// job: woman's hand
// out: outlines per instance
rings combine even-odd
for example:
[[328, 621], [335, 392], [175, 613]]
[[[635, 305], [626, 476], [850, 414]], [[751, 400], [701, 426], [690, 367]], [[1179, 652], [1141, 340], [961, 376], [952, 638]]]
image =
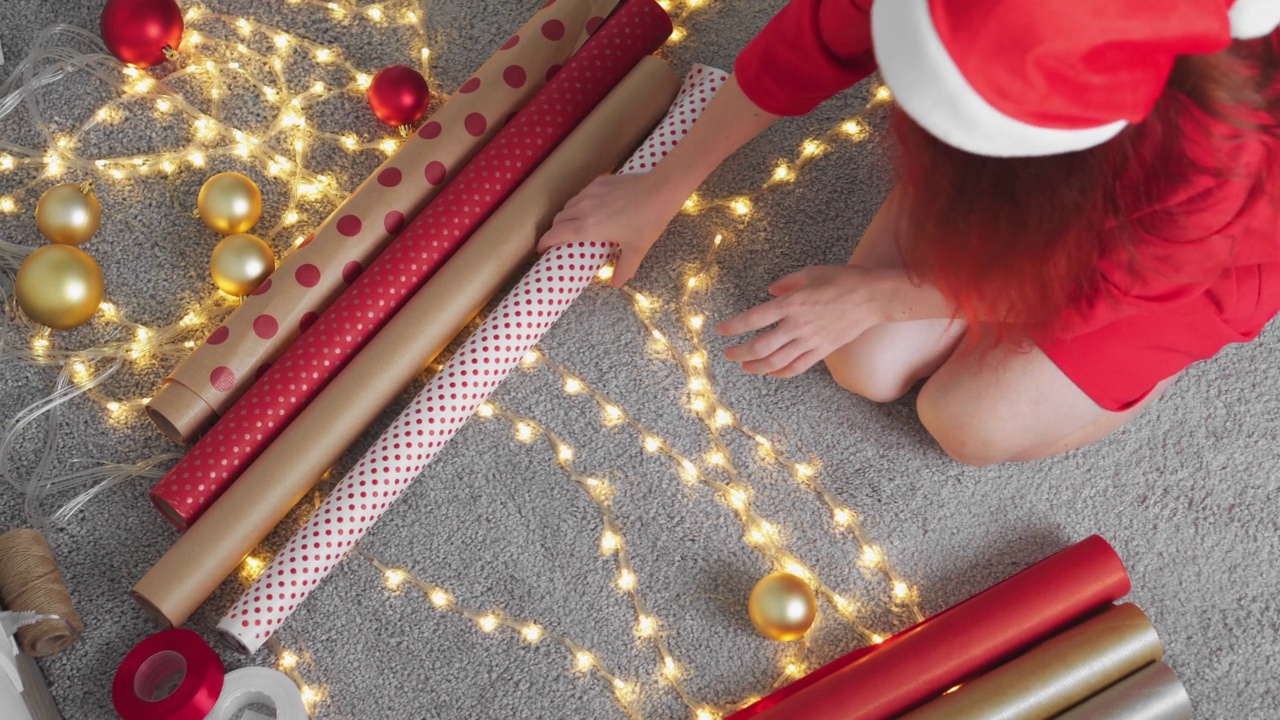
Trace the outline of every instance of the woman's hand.
[[841, 266], [812, 266], [786, 276], [768, 288], [774, 299], [720, 323], [716, 330], [723, 335], [738, 335], [773, 326], [753, 339], [725, 350], [726, 359], [740, 363], [744, 371], [754, 374], [768, 374], [782, 378], [799, 374], [875, 325], [891, 319], [897, 295], [907, 281], [902, 270], [874, 269], [845, 265]]
[[553, 226], [538, 242], [538, 251], [542, 252], [557, 245], [582, 240], [600, 240], [612, 242], [619, 246], [620, 254], [616, 261], [612, 281], [613, 287], [620, 287], [632, 278], [644, 257], [680, 209], [687, 198], [674, 195], [662, 186], [656, 173], [631, 175], [609, 175], [598, 178], [571, 200], [555, 218]]

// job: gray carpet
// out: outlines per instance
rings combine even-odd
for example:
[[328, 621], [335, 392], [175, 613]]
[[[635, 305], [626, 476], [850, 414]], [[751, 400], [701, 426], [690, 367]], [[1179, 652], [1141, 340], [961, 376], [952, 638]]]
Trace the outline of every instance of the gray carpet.
[[[718, 359], [713, 368], [721, 395], [745, 423], [822, 462], [822, 478], [841, 501], [861, 512], [872, 535], [934, 613], [1092, 532], [1106, 535], [1125, 559], [1135, 584], [1131, 598], [1152, 616], [1202, 718], [1262, 718], [1280, 715], [1280, 644], [1274, 478], [1280, 455], [1280, 327], [1191, 370], [1145, 416], [1098, 446], [1036, 464], [970, 471], [949, 461], [922, 431], [910, 400], [881, 406], [844, 394], [820, 368], [788, 382], [745, 376]], [[518, 444], [502, 421], [471, 422], [363, 543], [369, 551], [445, 587], [468, 605], [533, 619], [588, 646], [619, 675], [641, 683], [644, 716], [677, 719], [691, 714], [659, 679], [654, 648], [633, 638], [634, 611], [614, 586], [615, 565], [597, 552], [601, 526], [596, 509], [556, 466], [545, 444]], [[303, 654], [302, 674], [325, 693], [317, 718], [609, 718], [623, 715], [604, 682], [573, 672], [571, 657], [551, 643], [528, 646], [511, 632], [487, 635], [411, 592], [390, 593], [367, 561], [353, 557], [340, 566], [278, 634], [284, 646]], [[744, 611], [747, 592], [769, 568], [746, 544], [732, 512], [703, 489], [686, 487], [664, 460], [642, 453], [633, 434], [603, 428], [588, 399], [565, 397], [551, 373], [544, 369], [515, 374], [495, 396], [498, 404], [541, 420], [575, 446], [580, 470], [613, 477], [617, 510], [646, 601], [658, 619], [694, 697], [707, 702], [730, 702], [763, 691], [792, 650], [755, 636]], [[892, 182], [884, 153], [873, 143], [840, 145], [792, 186], [761, 199], [752, 222], [743, 226], [717, 213], [676, 220], [634, 284], [667, 303], [659, 318], [670, 335], [680, 335], [670, 310], [686, 271], [719, 230], [730, 236], [712, 292], [697, 299], [711, 319], [723, 318], [763, 299], [769, 282], [803, 265], [842, 262]], [[111, 490], [51, 537], [87, 629], [82, 643], [42, 664], [68, 720], [113, 718], [108, 689], [115, 666], [130, 647], [156, 629], [128, 598], [128, 589], [175, 537], [147, 501], [145, 479]], [[206, 172], [187, 168], [170, 179], [100, 184], [107, 220], [88, 249], [103, 265], [110, 296], [132, 320], [170, 324], [206, 293], [211, 234], [186, 215]], [[624, 295], [596, 286], [556, 326], [542, 345], [547, 354], [619, 400], [626, 410], [692, 456], [708, 450], [706, 433], [682, 408], [683, 378], [671, 363], [651, 351]], [[884, 582], [857, 569], [854, 541], [833, 531], [828, 512], [808, 491], [752, 458], [749, 446], [733, 446], [755, 490], [755, 507], [782, 528], [790, 548], [828, 582], [867, 607], [864, 621], [888, 633], [907, 623], [884, 610]], [[455, 88], [540, 2], [426, 2], [436, 78]], [[411, 34], [361, 23], [343, 29], [314, 7], [220, 0], [212, 4], [340, 47], [356, 65], [370, 70], [416, 57]], [[76, 458], [130, 463], [172, 448], [141, 416], [111, 422], [97, 405], [78, 399], [65, 412], [57, 471], [73, 470]], [[704, 189], [710, 198], [751, 190], [804, 140], [864, 106], [863, 87], [800, 119], [781, 123], [725, 164]], [[670, 53], [682, 71], [695, 61], [724, 67], [783, 1], [722, 0], [691, 18], [688, 39]], [[101, 2], [6, 1], [0, 4], [0, 35], [10, 71], [40, 28], [57, 21], [95, 29]], [[51, 389], [56, 372], [6, 363], [0, 366], [0, 414], [6, 418]], [[119, 153], [171, 145], [173, 128], [143, 117], [85, 140]], [[848, 625], [826, 606], [805, 657], [813, 667], [860, 644]], [[106, 97], [91, 84], [64, 83], [43, 92], [46, 113], [73, 122]], [[356, 97], [313, 119], [328, 128], [375, 138], [380, 131]], [[376, 152], [352, 158], [320, 149], [313, 161], [351, 188], [380, 160]], [[106, 389], [122, 397], [150, 394], [168, 365], [128, 366]], [[207, 636], [241, 587], [232, 580], [189, 624]], [[31, 246], [42, 243], [27, 212], [0, 217], [0, 237]], [[18, 114], [0, 124], [0, 139], [30, 145], [40, 143]], [[0, 488], [0, 529], [22, 523], [20, 503], [8, 487]], [[30, 341], [9, 313], [2, 326], [5, 343]], [[229, 666], [272, 663], [267, 651], [247, 660], [224, 654]], [[90, 342], [92, 330], [58, 338], [67, 347]], [[264, 181], [270, 221], [281, 189]], [[27, 473], [35, 451], [28, 445], [13, 470]], [[39, 194], [19, 197], [28, 211]], [[241, 122], [258, 122], [247, 106]]]

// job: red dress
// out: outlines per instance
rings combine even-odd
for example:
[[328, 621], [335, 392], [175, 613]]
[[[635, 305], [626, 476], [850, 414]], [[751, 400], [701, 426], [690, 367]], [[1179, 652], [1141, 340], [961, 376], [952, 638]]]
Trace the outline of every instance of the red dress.
[[[1083, 391], [1105, 410], [1122, 411], [1143, 400], [1159, 383], [1195, 362], [1214, 356], [1226, 344], [1253, 340], [1280, 308], [1280, 199], [1265, 185], [1268, 174], [1280, 171], [1280, 143], [1270, 138], [1258, 138], [1231, 146], [1233, 178], [1197, 176], [1134, 219], [1143, 233], [1135, 248], [1141, 275], [1133, 275], [1129, 257], [1103, 261], [1100, 269], [1105, 281], [1103, 295], [1082, 307], [1071, 309], [1053, 337], [1036, 337], [1037, 346]], [[745, 94], [764, 111], [779, 115], [803, 115], [830, 97], [864, 79], [876, 69], [869, 21], [870, 0], [792, 0], [738, 56], [734, 71]]]

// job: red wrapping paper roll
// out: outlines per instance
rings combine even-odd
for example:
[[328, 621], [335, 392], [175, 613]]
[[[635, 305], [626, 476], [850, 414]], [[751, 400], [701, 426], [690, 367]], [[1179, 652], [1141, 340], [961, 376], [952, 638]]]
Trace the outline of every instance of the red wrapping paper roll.
[[655, 0], [626, 0], [586, 44], [459, 174], [242, 398], [232, 407], [151, 492], [152, 501], [179, 529], [188, 526], [240, 474], [325, 386], [473, 231], [643, 57], [660, 46], [672, 32], [671, 20]]
[[815, 671], [816, 681], [803, 678], [731, 716], [728, 720], [783, 720], [801, 718], [808, 720], [888, 720], [993, 667], [1096, 610], [1123, 597], [1130, 590], [1129, 578], [1117, 553], [1102, 537], [1094, 535], [1036, 564], [936, 616], [898, 634], [868, 652], [865, 648]]

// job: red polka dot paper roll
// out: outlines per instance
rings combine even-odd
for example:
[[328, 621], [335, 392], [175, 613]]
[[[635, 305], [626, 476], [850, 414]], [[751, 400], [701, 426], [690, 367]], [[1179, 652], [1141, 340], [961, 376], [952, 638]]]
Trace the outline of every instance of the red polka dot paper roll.
[[[544, 85], [547, 72], [564, 64], [616, 6], [619, 0], [559, 0], [541, 9], [390, 157], [297, 249], [284, 258], [278, 270], [169, 375], [147, 412], [166, 435], [179, 442], [187, 442], [225, 412], [254, 381], [359, 274], [498, 130], [500, 126]], [[275, 324], [275, 333], [258, 332], [264, 323]]]
[[556, 75], [434, 199], [379, 256], [224, 415], [150, 493], [153, 503], [179, 528], [189, 525], [265, 448], [467, 238], [642, 58], [662, 44], [671, 33], [671, 20], [655, 0], [624, 0], [619, 8]]
[[[556, 247], [544, 254], [348, 473], [254, 583], [220, 621], [218, 630], [242, 652], [255, 653], [414, 480], [587, 286], [612, 255], [612, 246], [602, 242], [583, 241]], [[627, 174], [646, 172], [678, 142], [728, 76], [721, 71], [697, 65], [689, 74], [668, 114], [619, 172]]]

